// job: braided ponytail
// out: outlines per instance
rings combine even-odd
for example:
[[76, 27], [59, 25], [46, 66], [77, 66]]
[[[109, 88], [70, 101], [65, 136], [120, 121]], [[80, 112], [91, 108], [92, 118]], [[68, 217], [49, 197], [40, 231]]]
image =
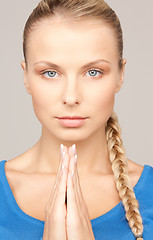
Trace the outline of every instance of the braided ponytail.
[[118, 122], [118, 118], [115, 112], [113, 112], [110, 118], [109, 118], [105, 127], [106, 133], [106, 137], [108, 144], [108, 148], [110, 155], [110, 160], [112, 164], [112, 169], [114, 173], [114, 177], [119, 195], [122, 200], [124, 208], [126, 212], [126, 217], [129, 223], [129, 225], [132, 231], [136, 238], [137, 239], [142, 240], [143, 227], [142, 220], [139, 210], [139, 204], [137, 200], [136, 199], [135, 194], [132, 187], [130, 179], [128, 175], [128, 171], [127, 169], [128, 165], [125, 151], [121, 137], [121, 129]]

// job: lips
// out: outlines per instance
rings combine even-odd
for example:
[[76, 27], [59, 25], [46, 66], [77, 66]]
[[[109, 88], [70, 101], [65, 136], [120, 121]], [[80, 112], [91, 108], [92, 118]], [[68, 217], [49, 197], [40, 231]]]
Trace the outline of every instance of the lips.
[[79, 116], [64, 116], [57, 119], [68, 119], [73, 120], [82, 119], [86, 119], [87, 117], [86, 118]]
[[65, 127], [72, 128], [77, 128], [82, 126], [86, 123], [87, 119], [88, 118], [83, 118], [79, 116], [72, 116], [74, 117], [69, 116], [65, 116], [61, 118], [57, 118], [58, 122], [59, 120], [60, 125]]

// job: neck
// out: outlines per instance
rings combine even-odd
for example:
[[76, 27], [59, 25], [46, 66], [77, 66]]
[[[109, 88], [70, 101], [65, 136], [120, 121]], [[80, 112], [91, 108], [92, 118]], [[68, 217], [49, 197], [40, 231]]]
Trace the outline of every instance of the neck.
[[73, 137], [73, 141], [63, 139], [58, 139], [52, 135], [44, 128], [42, 131], [42, 135], [41, 137], [34, 147], [33, 156], [33, 160], [32, 164], [35, 172], [44, 172], [49, 173], [51, 172], [56, 174], [58, 170], [60, 159], [60, 145], [61, 143], [67, 147], [72, 146], [75, 142], [76, 146], [77, 156], [78, 156], [77, 160], [78, 172], [81, 174], [91, 174], [89, 173], [98, 174], [107, 174], [112, 172], [111, 167], [111, 163], [109, 159], [109, 155], [108, 151], [106, 138], [105, 133], [105, 129], [103, 128], [100, 129], [91, 136], [80, 140], [79, 136], [79, 141]]

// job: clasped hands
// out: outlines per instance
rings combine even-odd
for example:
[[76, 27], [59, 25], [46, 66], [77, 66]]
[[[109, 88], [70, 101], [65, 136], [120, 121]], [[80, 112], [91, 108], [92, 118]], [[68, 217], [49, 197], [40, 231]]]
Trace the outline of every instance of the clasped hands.
[[60, 149], [61, 155], [61, 159], [57, 175], [55, 184], [48, 203], [45, 210], [45, 222], [43, 240], [95, 240], [91, 224], [87, 207], [82, 194], [78, 172], [77, 167], [77, 156], [75, 143], [74, 145], [68, 148], [61, 143]]

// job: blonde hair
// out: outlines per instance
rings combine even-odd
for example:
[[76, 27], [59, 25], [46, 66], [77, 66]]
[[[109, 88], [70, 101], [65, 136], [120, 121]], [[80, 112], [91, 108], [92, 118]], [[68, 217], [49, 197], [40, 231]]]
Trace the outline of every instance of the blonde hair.
[[[75, 20], [91, 19], [92, 18], [101, 20], [106, 23], [113, 29], [115, 36], [117, 48], [119, 68], [122, 68], [123, 42], [123, 37], [121, 25], [117, 15], [104, 0], [64, 0], [41, 0], [38, 5], [33, 11], [29, 17], [25, 25], [23, 36], [23, 50], [25, 61], [27, 61], [27, 40], [30, 33], [40, 22], [42, 20], [49, 17], [59, 16], [66, 17], [70, 17]], [[126, 212], [126, 217], [128, 221], [130, 227], [137, 240], [138, 239], [142, 239], [143, 228], [142, 219], [139, 210], [139, 205], [132, 187], [130, 179], [128, 175], [128, 164], [125, 151], [123, 145], [121, 138], [121, 129], [118, 122], [118, 117], [114, 111], [107, 122], [105, 126], [105, 130], [108, 146], [109, 153], [117, 189], [122, 200], [123, 205]]]

